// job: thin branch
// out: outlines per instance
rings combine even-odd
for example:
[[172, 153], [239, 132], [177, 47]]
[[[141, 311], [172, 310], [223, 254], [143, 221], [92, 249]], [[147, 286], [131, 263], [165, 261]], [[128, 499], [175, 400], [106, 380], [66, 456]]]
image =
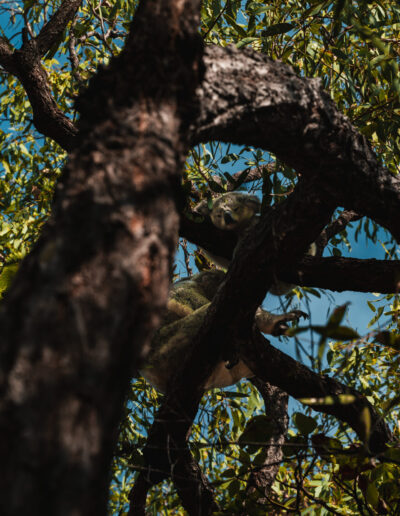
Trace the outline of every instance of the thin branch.
[[324, 249], [327, 245], [330, 239], [337, 234], [344, 230], [344, 229], [350, 222], [358, 220], [363, 216], [352, 210], [344, 210], [339, 217], [327, 226], [321, 234], [316, 241], [317, 252], [317, 256], [322, 256]]
[[69, 61], [70, 59], [72, 73], [75, 78], [79, 84], [83, 84], [84, 82], [83, 78], [79, 70], [79, 60], [76, 51], [76, 38], [74, 34], [74, 28], [76, 24], [77, 18], [75, 17], [71, 25], [69, 40], [68, 44], [69, 52]]
[[217, 23], [228, 6], [229, 4], [229, 0], [226, 0], [224, 7], [222, 8], [216, 17], [207, 31], [203, 36], [203, 39], [206, 39], [208, 35]]
[[[176, 412], [176, 425], [174, 431], [164, 440], [165, 436], [162, 413], [165, 409], [167, 401], [165, 399], [156, 415], [143, 452], [147, 465], [146, 470], [141, 472], [130, 493], [130, 507], [129, 516], [142, 515], [141, 509], [144, 505], [147, 492], [151, 486], [171, 476], [184, 507], [189, 514], [201, 514], [207, 515], [219, 509], [214, 499], [213, 489], [189, 450], [188, 443], [189, 433], [182, 434], [179, 430], [182, 418], [190, 428], [197, 410], [200, 397], [193, 400], [192, 416]], [[175, 412], [176, 406], [170, 408]]]

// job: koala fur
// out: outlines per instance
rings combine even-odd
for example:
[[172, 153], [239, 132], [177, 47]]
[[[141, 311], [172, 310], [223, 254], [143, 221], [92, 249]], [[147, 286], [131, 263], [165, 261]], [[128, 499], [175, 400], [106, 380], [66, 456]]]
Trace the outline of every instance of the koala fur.
[[[259, 198], [254, 195], [238, 192], [229, 192], [215, 199], [210, 210], [207, 201], [203, 201], [196, 206], [195, 211], [204, 216], [209, 216], [214, 225], [221, 230], [235, 231], [238, 235], [240, 241], [247, 229], [255, 225], [258, 221], [261, 208], [261, 202]], [[286, 294], [296, 286], [294, 285], [282, 282], [276, 279], [270, 289], [270, 293], [277, 296]], [[205, 250], [206, 255], [218, 266], [227, 269], [229, 265], [229, 260], [215, 255]]]
[[[194, 337], [202, 324], [209, 305], [225, 277], [225, 273], [221, 270], [216, 269], [209, 271], [205, 271], [191, 278], [187, 278], [177, 282], [172, 286], [163, 323], [152, 339], [151, 348], [147, 361], [140, 373], [161, 392], [165, 392], [169, 381], [178, 364], [183, 362], [192, 343]], [[254, 377], [252, 371], [240, 360], [228, 369], [225, 362], [221, 361], [216, 367], [204, 386], [205, 390], [234, 384], [242, 378]], [[275, 315], [258, 308], [255, 317], [255, 322], [261, 332], [276, 335], [284, 334], [288, 327], [288, 322], [308, 316], [302, 312], [296, 310], [285, 314]]]

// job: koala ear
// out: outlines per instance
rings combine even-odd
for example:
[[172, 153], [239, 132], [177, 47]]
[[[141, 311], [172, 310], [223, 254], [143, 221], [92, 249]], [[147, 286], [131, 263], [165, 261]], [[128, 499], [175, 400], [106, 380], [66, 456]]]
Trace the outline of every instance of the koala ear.
[[208, 200], [204, 200], [202, 201], [194, 207], [194, 212], [199, 214], [200, 215], [205, 216], [209, 216], [211, 212], [209, 207], [208, 204], [209, 204]]
[[254, 213], [259, 213], [261, 209], [261, 202], [259, 198], [257, 196], [253, 195], [245, 195], [243, 199], [246, 205], [251, 208], [256, 212]]

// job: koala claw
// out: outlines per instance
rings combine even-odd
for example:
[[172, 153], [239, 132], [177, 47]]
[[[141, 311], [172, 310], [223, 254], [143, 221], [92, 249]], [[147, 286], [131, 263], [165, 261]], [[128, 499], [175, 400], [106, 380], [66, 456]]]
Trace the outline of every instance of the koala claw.
[[310, 316], [306, 313], [300, 310], [294, 310], [292, 311], [282, 315], [282, 317], [285, 317], [286, 315], [286, 320], [296, 320], [296, 321], [300, 319], [301, 318], [308, 319], [309, 317]]
[[309, 317], [306, 313], [299, 310], [294, 310], [276, 317], [276, 320], [271, 332], [272, 335], [277, 336], [284, 335], [289, 328], [288, 322], [293, 321], [297, 321], [301, 318], [307, 319]]

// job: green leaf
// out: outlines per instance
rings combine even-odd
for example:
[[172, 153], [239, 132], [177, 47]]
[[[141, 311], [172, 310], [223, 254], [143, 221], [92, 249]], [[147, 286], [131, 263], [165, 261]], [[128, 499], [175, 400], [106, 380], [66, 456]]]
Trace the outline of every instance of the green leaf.
[[246, 448], [250, 454], [254, 453], [261, 447], [266, 445], [266, 444], [273, 434], [274, 430], [274, 424], [268, 416], [264, 415], [259, 415], [250, 419], [247, 424], [238, 441], [242, 448]]
[[[362, 429], [359, 433], [360, 437], [361, 437], [366, 444], [369, 440], [369, 438], [371, 431], [371, 415], [370, 411], [368, 407], [364, 407], [361, 412], [360, 417], [359, 415], [360, 422], [362, 425]], [[362, 434], [361, 436], [360, 433]]]
[[255, 41], [257, 41], [261, 38], [255, 37], [248, 37], [241, 39], [236, 45], [236, 46], [238, 49], [243, 47]]
[[221, 160], [221, 164], [223, 164], [227, 163], [231, 161], [235, 161], [239, 159], [239, 158], [238, 154], [234, 153], [227, 153]]
[[353, 329], [349, 327], [345, 326], [330, 327], [328, 326], [312, 325], [314, 326], [291, 328], [287, 330], [286, 335], [293, 336], [304, 332], [310, 330], [314, 331], [318, 334], [325, 338], [330, 338], [330, 339], [343, 341], [350, 340], [359, 339], [360, 335]]
[[274, 9], [272, 6], [268, 6], [256, 7], [260, 4], [254, 3], [248, 8], [251, 8], [252, 12], [252, 14], [259, 15], [267, 12]]
[[347, 309], [348, 305], [348, 303], [344, 303], [346, 304], [339, 306], [335, 309], [331, 315], [328, 320], [328, 325], [339, 325], [341, 321], [342, 321]]
[[248, 35], [245, 29], [239, 25], [233, 17], [227, 14], [225, 14], [225, 18], [229, 23], [236, 31], [242, 38], [247, 38]]
[[384, 451], [384, 457], [390, 460], [400, 463], [400, 448], [395, 447], [391, 447]]
[[305, 415], [299, 412], [295, 412], [292, 417], [294, 423], [302, 435], [307, 435], [313, 432], [317, 426], [317, 423], [314, 418]]
[[341, 450], [342, 446], [339, 440], [328, 436], [322, 433], [312, 435], [311, 440], [315, 450], [319, 455], [326, 459], [328, 459], [331, 454], [337, 455], [337, 451]]
[[233, 467], [222, 472], [221, 476], [224, 478], [233, 478], [237, 476], [237, 473], [235, 469]]
[[343, 51], [338, 48], [332, 47], [331, 46], [331, 51], [335, 56], [344, 61], [349, 60], [349, 55], [344, 53]]
[[228, 493], [231, 498], [235, 498], [240, 491], [240, 481], [236, 479], [233, 479], [229, 484], [228, 489]]
[[349, 340], [359, 339], [360, 335], [352, 328], [345, 326], [331, 327], [327, 326], [329, 327], [322, 328], [318, 331], [317, 327], [313, 328], [318, 333], [319, 333], [326, 338], [330, 338], [336, 340], [344, 341]]
[[373, 67], [384, 61], [390, 60], [391, 58], [391, 57], [385, 54], [381, 54], [374, 58], [370, 61], [370, 65]]
[[235, 183], [235, 189], [239, 188], [245, 181], [247, 178], [249, 174], [251, 169], [250, 168], [246, 168], [248, 169], [242, 170], [244, 171], [240, 174]]
[[366, 496], [367, 502], [373, 506], [375, 509], [378, 505], [379, 501], [379, 493], [377, 488], [375, 484], [371, 482], [370, 482], [367, 487], [366, 492]]
[[2, 296], [7, 289], [8, 289], [12, 282], [15, 276], [19, 266], [19, 263], [15, 263], [8, 265], [4, 266], [0, 274], [0, 296]]
[[282, 451], [285, 457], [291, 457], [297, 454], [299, 451], [307, 449], [307, 444], [306, 439], [302, 434], [297, 436], [292, 436], [287, 439], [285, 443], [282, 447]]
[[214, 180], [213, 181], [212, 179], [208, 181], [208, 184], [211, 190], [216, 193], [226, 193], [226, 190], [218, 183]]
[[295, 26], [289, 23], [277, 23], [279, 24], [275, 24], [268, 27], [262, 31], [262, 36], [265, 37], [269, 37], [274, 35], [286, 33], [295, 28]]

